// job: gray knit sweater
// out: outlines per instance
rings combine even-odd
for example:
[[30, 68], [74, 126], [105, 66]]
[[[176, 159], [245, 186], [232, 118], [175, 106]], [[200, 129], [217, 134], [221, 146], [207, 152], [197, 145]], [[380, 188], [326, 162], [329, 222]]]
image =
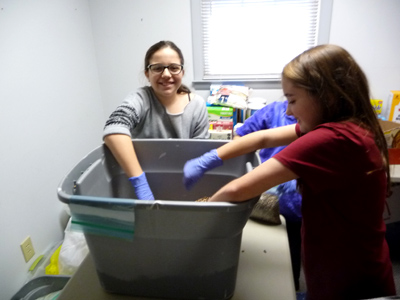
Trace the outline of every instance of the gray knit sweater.
[[151, 87], [143, 87], [129, 94], [110, 116], [105, 125], [103, 135], [103, 139], [106, 135], [113, 134], [125, 134], [135, 138], [180, 138], [184, 139], [195, 138], [201, 139], [205, 138], [209, 138], [208, 127], [209, 129], [208, 117], [205, 100], [197, 95], [191, 99], [181, 114], [169, 114], [161, 103], [157, 99]]

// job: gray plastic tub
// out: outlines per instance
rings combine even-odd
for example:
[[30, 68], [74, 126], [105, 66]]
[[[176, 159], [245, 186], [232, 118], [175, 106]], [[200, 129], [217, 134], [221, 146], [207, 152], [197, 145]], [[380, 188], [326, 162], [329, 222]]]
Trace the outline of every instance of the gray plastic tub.
[[88, 246], [95, 263], [98, 276], [103, 288], [110, 292], [144, 297], [182, 299], [230, 299], [234, 293], [241, 241], [242, 230], [258, 197], [241, 203], [221, 202], [217, 203], [195, 202], [199, 198], [210, 196], [226, 183], [244, 174], [261, 163], [257, 153], [248, 154], [224, 162], [224, 165], [209, 172], [188, 192], [181, 181], [184, 162], [222, 145], [227, 141], [162, 139], [148, 139], [146, 140], [133, 140], [136, 152], [156, 200], [152, 201], [135, 200], [135, 193], [125, 175], [107, 148], [103, 145], [95, 149], [80, 161], [65, 177], [58, 188], [58, 196], [61, 201], [69, 204], [72, 216], [72, 223], [84, 231]]
[[39, 298], [44, 297], [51, 293], [57, 292], [62, 290], [69, 280], [71, 276], [58, 276], [46, 275], [35, 278], [31, 280], [22, 287], [10, 300], [34, 300]]

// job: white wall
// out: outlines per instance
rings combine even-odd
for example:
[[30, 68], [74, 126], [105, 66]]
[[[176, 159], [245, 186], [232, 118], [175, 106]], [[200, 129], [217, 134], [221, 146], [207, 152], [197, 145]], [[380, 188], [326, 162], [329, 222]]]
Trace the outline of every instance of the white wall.
[[[142, 73], [145, 52], [150, 45], [162, 39], [171, 39], [181, 48], [186, 60], [185, 84], [190, 85], [193, 78], [191, 28], [190, 15], [190, 1], [174, 0], [170, 1], [156, 0], [147, 1], [143, 0], [116, 0], [111, 3], [106, 0], [90, 0], [92, 14], [94, 33], [99, 62], [100, 79], [106, 114], [110, 113], [129, 91], [147, 83]], [[370, 82], [372, 98], [386, 100], [390, 89], [400, 89], [400, 57], [396, 54], [400, 48], [400, 41], [396, 35], [400, 28], [400, 19], [398, 15], [400, 8], [400, 0], [333, 0], [333, 10], [330, 43], [337, 44], [347, 49], [361, 65]], [[270, 101], [276, 100], [283, 95], [281, 90], [261, 90], [253, 90], [253, 96], [263, 97]], [[207, 97], [209, 90], [196, 90], [201, 96]], [[173, 20], [171, 15], [180, 16]]]
[[190, 86], [193, 77], [192, 58], [190, 0], [172, 0], [112, 0], [89, 0], [92, 14], [93, 32], [98, 61], [99, 76], [106, 116], [108, 116], [130, 91], [147, 84], [147, 80], [144, 75], [144, 57], [147, 50], [150, 46], [161, 40], [173, 40], [183, 52], [185, 60], [185, 72], [184, 83]]
[[[88, 2], [80, 0], [37, 0], [33, 1], [13, 0], [0, 0], [0, 134], [1, 138], [0, 157], [1, 161], [0, 232], [0, 299], [8, 300], [14, 295], [27, 279], [27, 271], [32, 262], [51, 245], [62, 239], [65, 219], [62, 206], [57, 197], [57, 187], [63, 176], [88, 152], [101, 143], [101, 135], [104, 122], [104, 115], [100, 97], [100, 93]], [[29, 263], [25, 263], [19, 244], [29, 235], [31, 236], [36, 255]]]
[[[38, 255], [51, 244], [62, 238], [63, 218], [61, 205], [56, 196], [56, 188], [63, 175], [89, 151], [101, 142], [101, 132], [105, 119], [129, 91], [147, 83], [143, 73], [143, 58], [148, 47], [162, 39], [172, 39], [182, 50], [186, 59], [184, 83], [190, 85], [193, 78], [193, 65], [189, 0], [38, 0], [34, 1], [14, 0], [0, 0], [0, 99], [2, 106], [0, 112], [2, 145], [1, 150], [0, 247], [0, 299], [8, 299], [22, 286], [29, 264], [25, 263], [18, 245], [27, 235], [31, 236]], [[400, 41], [396, 35], [400, 30], [400, 0], [334, 0], [330, 42], [343, 46], [350, 51], [361, 65], [369, 78], [373, 97], [385, 99], [389, 90], [400, 88]], [[276, 100], [281, 94], [280, 90], [258, 90], [254, 93], [271, 101]], [[196, 91], [205, 97], [208, 91]]]
[[400, 8], [400, 1], [396, 0], [334, 0], [333, 5], [333, 12], [330, 38], [330, 42], [345, 47], [354, 57], [361, 66], [366, 74], [370, 84], [371, 92], [371, 96], [376, 99], [382, 99], [386, 101], [390, 90], [400, 90], [400, 41], [398, 33], [400, 32], [400, 20], [399, 16]]

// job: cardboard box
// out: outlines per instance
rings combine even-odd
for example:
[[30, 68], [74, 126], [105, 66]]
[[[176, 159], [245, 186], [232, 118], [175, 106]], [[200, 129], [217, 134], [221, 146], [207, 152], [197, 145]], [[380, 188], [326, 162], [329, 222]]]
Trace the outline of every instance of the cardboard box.
[[378, 120], [384, 133], [387, 142], [388, 148], [400, 148], [400, 123], [389, 121]]
[[233, 130], [233, 122], [231, 121], [211, 121], [209, 122], [210, 126], [209, 130]]
[[[232, 128], [237, 124], [238, 112], [239, 110], [233, 107], [219, 106], [211, 105], [213, 106], [207, 106], [208, 114], [208, 118], [210, 125], [214, 123], [215, 122], [224, 122], [229, 121], [227, 122], [232, 122]], [[214, 128], [209, 128], [212, 129], [216, 129]]]
[[379, 120], [380, 124], [385, 136], [387, 143], [389, 155], [389, 163], [392, 164], [400, 164], [400, 123], [389, 121], [385, 121]]
[[234, 113], [234, 111], [235, 109], [231, 107], [217, 106], [209, 106], [207, 107], [208, 113], [208, 117], [209, 121], [220, 121], [224, 120], [233, 121]]
[[210, 139], [215, 140], [231, 140], [233, 135], [233, 131], [231, 130], [209, 130], [210, 135]]
[[210, 121], [209, 134], [210, 132], [210, 139], [219, 140], [231, 140], [233, 136], [233, 121], [223, 120], [221, 121]]

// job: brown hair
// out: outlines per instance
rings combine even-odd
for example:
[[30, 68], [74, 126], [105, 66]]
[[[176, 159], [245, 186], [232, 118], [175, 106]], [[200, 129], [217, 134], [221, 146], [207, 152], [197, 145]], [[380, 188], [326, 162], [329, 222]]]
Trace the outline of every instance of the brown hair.
[[374, 134], [374, 138], [383, 158], [387, 174], [388, 190], [388, 196], [390, 193], [390, 176], [387, 144], [384, 135], [370, 101], [369, 87], [367, 78], [360, 67], [349, 53], [344, 49], [336, 45], [329, 44], [317, 46], [306, 51], [296, 57], [283, 68], [282, 77], [283, 77], [293, 82], [296, 86], [306, 89], [312, 96], [322, 106], [322, 123], [331, 122], [352, 121], [369, 130]]
[[[147, 69], [147, 67], [150, 63], [150, 60], [154, 54], [156, 52], [161, 49], [166, 48], [170, 48], [175, 51], [178, 55], [180, 59], [180, 62], [183, 67], [184, 63], [184, 58], [182, 52], [173, 42], [169, 41], [161, 41], [151, 46], [147, 51], [145, 56], [144, 63], [145, 69]], [[190, 89], [186, 86], [182, 84], [178, 89], [177, 92], [180, 93], [191, 93]]]

